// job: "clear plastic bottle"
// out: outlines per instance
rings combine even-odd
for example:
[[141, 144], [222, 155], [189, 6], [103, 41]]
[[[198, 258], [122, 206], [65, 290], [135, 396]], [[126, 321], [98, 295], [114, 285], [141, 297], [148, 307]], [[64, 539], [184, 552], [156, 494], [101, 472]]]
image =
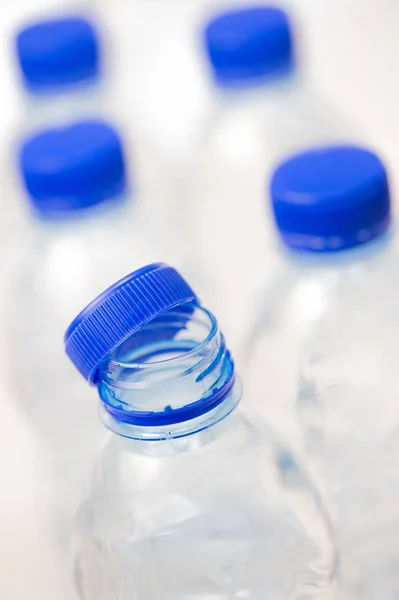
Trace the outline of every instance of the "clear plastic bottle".
[[16, 56], [24, 88], [22, 129], [25, 133], [46, 126], [59, 125], [73, 119], [82, 119], [92, 116], [99, 117], [104, 113], [105, 89], [100, 83], [103, 65], [101, 43], [97, 28], [88, 16], [75, 14], [56, 17], [27, 24], [17, 32], [15, 40]]
[[329, 527], [312, 486], [290, 452], [240, 408], [241, 382], [214, 316], [197, 302], [194, 292], [172, 267], [155, 263], [125, 277], [92, 302], [72, 323], [65, 336], [67, 353], [81, 373], [98, 388], [103, 422], [112, 432], [98, 460], [88, 495], [76, 517], [76, 582], [82, 600], [189, 598], [222, 600], [227, 597], [289, 599], [319, 599], [332, 598], [335, 555]]
[[[288, 250], [273, 284], [268, 287], [247, 356], [247, 391], [252, 407], [273, 421], [279, 430], [290, 436], [304, 458], [332, 515], [342, 553], [343, 580], [355, 598], [394, 600], [399, 591], [398, 569], [399, 477], [396, 466], [399, 458], [399, 410], [397, 402], [398, 385], [396, 375], [399, 301], [398, 250], [388, 230], [390, 219], [390, 194], [385, 167], [375, 154], [360, 148], [340, 147], [307, 152], [289, 159], [278, 168], [272, 180], [271, 192], [277, 227]], [[269, 382], [271, 393], [260, 395], [265, 379]]]
[[[7, 340], [6, 375], [15, 399], [29, 418], [45, 448], [53, 467], [53, 503], [59, 523], [59, 533], [66, 536], [71, 515], [75, 508], [83, 476], [98, 445], [101, 432], [96, 423], [94, 404], [90, 399], [90, 393], [64, 356], [59, 340], [76, 311], [117, 278], [146, 261], [158, 258], [157, 244], [161, 245], [159, 237], [155, 243], [150, 223], [137, 197], [132, 197], [120, 137], [112, 127], [102, 121], [84, 121], [60, 128], [41, 132], [23, 143], [20, 152], [20, 170], [33, 211], [22, 247], [16, 248], [7, 273], [10, 283], [4, 307]], [[66, 412], [73, 411], [79, 405], [79, 419], [73, 422], [65, 419]]]
[[[313, 144], [348, 141], [351, 127], [331, 110], [326, 101], [305, 85], [297, 55], [295, 26], [291, 22], [291, 16], [279, 8], [267, 6], [231, 9], [210, 19], [204, 28], [203, 41], [214, 83], [214, 100], [195, 167], [197, 174], [193, 179], [196, 190], [200, 229], [200, 250], [202, 262], [206, 267], [206, 274], [213, 285], [215, 307], [223, 308], [223, 324], [236, 346], [244, 332], [243, 323], [238, 322], [236, 315], [248, 311], [248, 301], [267, 268], [272, 269], [275, 263], [271, 218], [265, 206], [264, 193], [266, 183], [277, 162], [289, 153]], [[242, 275], [242, 288], [237, 291], [235, 279], [237, 271]], [[225, 301], [226, 295], [230, 299], [227, 308]]]
[[[122, 45], [118, 50], [112, 42], [112, 27], [100, 9], [94, 6], [86, 14], [66, 15], [29, 23], [17, 33], [15, 42], [17, 59], [24, 86], [23, 100], [24, 108], [21, 129], [23, 134], [35, 132], [44, 127], [67, 125], [71, 120], [99, 118], [111, 119], [124, 133], [125, 151], [129, 160], [132, 156], [135, 164], [135, 180], [140, 187], [140, 194], [154, 215], [154, 225], [160, 225], [156, 235], [161, 235], [165, 225], [173, 234], [173, 248], [179, 249], [184, 270], [191, 271], [192, 258], [189, 251], [192, 247], [190, 235], [186, 233], [186, 212], [175, 199], [184, 196], [184, 208], [189, 203], [187, 189], [181, 181], [185, 168], [184, 161], [178, 159], [172, 136], [166, 134], [174, 127], [159, 127], [161, 119], [156, 119], [155, 126], [149, 126], [143, 104], [162, 105], [162, 93], [159, 88], [152, 89], [146, 94], [138, 74], [142, 70], [137, 63], [143, 60], [140, 44]], [[150, 69], [152, 79], [156, 81], [159, 75]], [[129, 39], [135, 34], [135, 27], [132, 23]], [[127, 9], [126, 22], [134, 18]], [[164, 121], [168, 121], [167, 116], [159, 109]], [[117, 38], [118, 29], [113, 31]], [[15, 137], [20, 137], [20, 130]], [[106, 27], [101, 27], [102, 21]]]

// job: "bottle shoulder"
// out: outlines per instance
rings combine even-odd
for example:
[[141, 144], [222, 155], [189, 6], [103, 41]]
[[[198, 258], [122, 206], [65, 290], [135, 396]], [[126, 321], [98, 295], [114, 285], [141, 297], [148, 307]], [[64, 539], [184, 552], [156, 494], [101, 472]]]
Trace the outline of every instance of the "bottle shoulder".
[[[84, 514], [86, 506], [105, 507], [110, 501], [116, 510], [115, 519], [126, 519], [125, 509], [120, 510], [119, 501], [129, 507], [130, 518], [138, 518], [144, 506], [147, 518], [165, 510], [171, 511], [171, 517], [180, 519], [185, 507], [193, 512], [212, 513], [216, 505], [234, 499], [247, 514], [249, 507], [271, 513], [283, 513], [295, 519], [296, 503], [301, 497], [306, 511], [317, 513], [317, 499], [312, 483], [293, 453], [260, 421], [241, 410], [236, 410], [237, 414], [226, 418], [232, 420], [230, 424], [222, 424], [213, 439], [193, 442], [190, 449], [179, 448], [158, 450], [138, 451], [132, 441], [112, 435], [98, 459], [90, 492], [82, 509]], [[179, 443], [183, 446], [191, 443], [184, 440], [171, 440], [168, 444]], [[142, 441], [138, 444], [152, 444]]]
[[183, 477], [192, 471], [190, 478], [194, 477], [199, 480], [209, 471], [221, 468], [228, 462], [232, 464], [243, 460], [246, 453], [251, 453], [254, 448], [262, 445], [261, 432], [257, 425], [240, 410], [236, 410], [221, 422], [194, 434], [169, 440], [151, 441], [133, 440], [116, 435], [112, 435], [98, 460], [94, 484], [102, 487], [122, 490], [133, 493], [140, 490], [141, 484], [170, 487], [178, 476]]
[[[293, 264], [283, 267], [261, 296], [256, 317], [248, 334], [243, 369], [247, 384], [247, 395], [252, 407], [284, 431], [298, 431], [292, 404], [298, 393], [298, 379], [303, 368], [313, 373], [316, 368], [319, 373], [327, 362], [325, 356], [347, 356], [346, 363], [349, 369], [353, 369], [354, 361], [349, 359], [349, 349], [359, 349], [358, 361], [365, 360], [364, 339], [370, 340], [370, 347], [376, 347], [377, 340], [387, 346], [388, 338], [393, 340], [399, 325], [399, 279], [396, 266], [397, 262], [395, 249], [360, 260], [352, 262], [331, 261], [323, 264]], [[266, 384], [270, 390], [266, 399], [261, 396]]]
[[337, 256], [330, 255], [320, 256], [300, 256], [293, 260], [282, 260], [265, 287], [259, 299], [257, 321], [263, 331], [284, 328], [292, 330], [293, 322], [308, 327], [308, 321], [338, 310], [343, 313], [347, 305], [363, 304], [368, 299], [372, 302], [378, 290], [385, 289], [390, 290], [389, 296], [399, 295], [399, 281], [396, 275], [396, 267], [399, 256], [396, 246], [389, 246], [380, 252], [370, 253], [360, 251], [359, 255], [354, 257], [350, 252]]

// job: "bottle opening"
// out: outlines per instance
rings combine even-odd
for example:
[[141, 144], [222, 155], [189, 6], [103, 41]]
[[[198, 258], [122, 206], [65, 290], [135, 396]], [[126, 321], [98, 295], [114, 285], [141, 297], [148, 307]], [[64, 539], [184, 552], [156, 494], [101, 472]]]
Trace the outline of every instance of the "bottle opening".
[[229, 414], [239, 400], [239, 394], [233, 392], [235, 380], [234, 364], [214, 316], [210, 312], [194, 303], [188, 303], [163, 313], [132, 335], [109, 356], [100, 369], [98, 387], [103, 406], [103, 419], [108, 427], [129, 437], [156, 439], [186, 435], [207, 427]]

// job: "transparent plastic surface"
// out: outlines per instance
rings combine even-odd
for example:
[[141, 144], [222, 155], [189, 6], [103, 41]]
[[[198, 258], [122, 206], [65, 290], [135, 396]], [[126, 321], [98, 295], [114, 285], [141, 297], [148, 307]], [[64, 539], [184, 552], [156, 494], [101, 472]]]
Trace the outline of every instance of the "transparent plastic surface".
[[74, 84], [54, 87], [39, 91], [33, 91], [22, 89], [20, 93], [21, 117], [20, 122], [15, 133], [17, 140], [29, 135], [33, 135], [43, 129], [63, 126], [73, 121], [92, 119], [111, 118], [115, 116], [110, 99], [111, 89], [110, 85], [98, 78]]
[[[345, 121], [334, 113], [325, 101], [306, 88], [298, 75], [287, 73], [270, 80], [216, 91], [213, 106], [197, 156], [198, 170], [193, 180], [199, 224], [199, 250], [202, 264], [206, 266], [206, 275], [213, 289], [214, 310], [221, 313], [224, 320], [222, 326], [232, 339], [233, 349], [239, 346], [245, 325], [237, 321], [236, 314], [246, 314], [252, 294], [258, 287], [258, 282], [264, 280], [266, 273], [271, 272], [276, 261], [273, 231], [273, 218], [269, 205], [269, 183], [272, 172], [278, 163], [289, 154], [319, 144], [353, 141], [349, 136], [351, 129]], [[237, 287], [237, 272], [241, 278]]]
[[[75, 539], [75, 577], [81, 600], [135, 599], [140, 600], [178, 599], [221, 600], [232, 597], [252, 599], [297, 600], [332, 598], [335, 557], [329, 526], [312, 485], [290, 451], [279, 443], [267, 429], [260, 427], [237, 406], [242, 394], [238, 378], [222, 402], [194, 418], [176, 421], [166, 426], [148, 424], [140, 426], [137, 420], [162, 411], [164, 419], [184, 408], [191, 410], [209, 396], [221, 380], [220, 367], [229, 357], [223, 349], [223, 340], [212, 316], [199, 307], [191, 314], [170, 311], [167, 318], [156, 319], [147, 332], [148, 336], [175, 325], [180, 331], [174, 338], [142, 346], [132, 354], [130, 342], [106, 363], [100, 374], [99, 390], [103, 403], [102, 413], [104, 422], [113, 431], [97, 462], [90, 491], [77, 516]], [[124, 423], [109, 414], [107, 390], [111, 392], [113, 403], [125, 411]], [[128, 423], [132, 409], [135, 413], [136, 423]]]
[[[292, 265], [265, 299], [262, 316], [255, 329], [248, 356], [247, 387], [252, 406], [272, 420], [279, 430], [289, 436], [305, 461], [332, 518], [341, 551], [342, 580], [355, 598], [394, 600], [399, 592], [398, 566], [399, 478], [397, 463], [399, 456], [399, 420], [397, 372], [399, 317], [399, 280], [397, 271], [398, 251], [388, 237], [360, 248], [331, 255], [318, 256]], [[260, 395], [264, 381], [268, 381], [272, 393]]]
[[[293, 252], [280, 247], [280, 255], [275, 272], [257, 298], [255, 316], [244, 349], [247, 395], [254, 409], [259, 410], [282, 433], [289, 436], [296, 443], [301, 443], [300, 433], [301, 429], [297, 416], [296, 401], [300, 368], [312, 337], [330, 313], [340, 310], [347, 314], [350, 290], [364, 280], [373, 286], [378, 272], [378, 279], [383, 278], [387, 287], [389, 283], [385, 278], [388, 269], [392, 269], [396, 252], [391, 234], [353, 249], [338, 252], [317, 254], [306, 252]], [[260, 399], [264, 380], [269, 381], [271, 392]]]
[[98, 294], [118, 279], [147, 262], [159, 260], [158, 246], [151, 235], [151, 229], [138, 204], [120, 199], [60, 219], [32, 223], [23, 247], [10, 265], [10, 284], [4, 309], [6, 316], [7, 356], [5, 365], [7, 382], [15, 400], [29, 418], [41, 442], [45, 448], [53, 469], [53, 503], [58, 535], [66, 542], [70, 521], [80, 497], [83, 478], [102, 437], [102, 432], [96, 418], [95, 395], [65, 357], [62, 341], [65, 330], [76, 314]]

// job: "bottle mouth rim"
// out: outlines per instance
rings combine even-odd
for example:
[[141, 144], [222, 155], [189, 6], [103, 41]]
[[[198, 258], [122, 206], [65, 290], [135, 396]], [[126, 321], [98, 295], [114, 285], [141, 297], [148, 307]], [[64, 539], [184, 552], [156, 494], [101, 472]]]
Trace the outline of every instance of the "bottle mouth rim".
[[107, 359], [100, 370], [97, 387], [106, 417], [121, 425], [147, 429], [161, 428], [198, 420], [214, 410], [230, 396], [236, 379], [234, 364], [218, 326], [217, 321], [211, 312], [194, 302], [188, 302], [161, 314], [127, 339], [125, 344], [116, 349]]
[[[107, 361], [107, 365], [126, 370], [142, 370], [155, 368], [159, 366], [176, 364], [182, 358], [189, 359], [202, 350], [216, 335], [218, 331], [218, 324], [216, 319], [212, 313], [202, 306], [195, 302], [188, 302], [183, 305], [179, 305], [175, 308], [161, 314], [147, 324], [147, 328], [151, 328], [162, 327], [162, 321], [173, 315], [175, 317], [180, 317], [186, 320], [190, 319], [202, 324], [200, 320], [193, 316], [194, 311], [199, 312], [209, 320], [209, 329], [204, 339], [195, 343], [191, 349], [183, 351], [175, 356], [164, 358], [157, 360], [148, 360], [148, 352], [140, 358], [133, 360], [123, 360], [114, 356], [121, 351], [121, 346], [115, 349], [110, 355]], [[137, 337], [141, 334], [140, 330], [132, 334], [131, 338]], [[154, 351], [154, 355], [159, 355], [162, 353]], [[185, 312], [182, 307], [187, 309]]]

